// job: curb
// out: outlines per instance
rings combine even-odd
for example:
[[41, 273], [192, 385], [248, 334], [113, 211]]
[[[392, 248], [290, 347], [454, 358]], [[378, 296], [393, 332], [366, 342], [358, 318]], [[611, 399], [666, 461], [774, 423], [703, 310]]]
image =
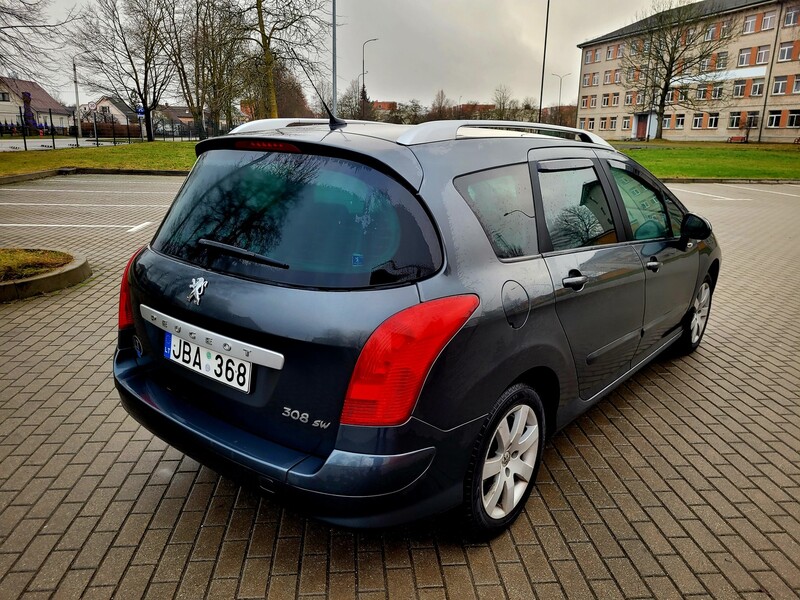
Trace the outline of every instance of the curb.
[[61, 168], [24, 174], [0, 176], [0, 185], [10, 184], [62, 175], [89, 174], [112, 175], [146, 175], [169, 176], [179, 176], [186, 177], [190, 171], [160, 170], [113, 169], [108, 169], [81, 167], [61, 167]]
[[0, 304], [66, 288], [82, 282], [93, 274], [86, 258], [80, 254], [72, 253], [73, 258], [72, 262], [53, 271], [28, 278], [6, 282], [0, 282]]
[[794, 179], [751, 179], [743, 178], [739, 179], [725, 178], [675, 178], [666, 177], [657, 179], [663, 183], [697, 183], [720, 184], [759, 184], [766, 185], [795, 184], [800, 184], [800, 180]]

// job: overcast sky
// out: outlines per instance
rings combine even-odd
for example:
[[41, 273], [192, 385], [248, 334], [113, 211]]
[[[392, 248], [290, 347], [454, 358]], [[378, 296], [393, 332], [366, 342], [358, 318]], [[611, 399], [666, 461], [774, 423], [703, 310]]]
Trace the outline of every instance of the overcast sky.
[[[337, 0], [338, 25], [337, 50], [338, 87], [340, 94], [362, 71], [362, 43], [369, 38], [380, 38], [366, 46], [366, 84], [371, 99], [405, 101], [415, 98], [428, 107], [437, 90], [441, 88], [454, 103], [467, 101], [490, 102], [495, 88], [501, 85], [509, 86], [514, 98], [539, 97], [547, 0]], [[558, 78], [550, 74], [571, 74], [563, 79], [563, 102], [574, 102], [577, 97], [581, 55], [577, 44], [631, 23], [651, 6], [651, 0], [552, 0], [551, 5], [545, 77], [544, 105], [555, 104], [558, 98]], [[72, 100], [71, 76], [51, 85], [66, 102]], [[53, 14], [60, 14], [75, 0], [54, 0]], [[64, 64], [66, 73], [72, 65]]]

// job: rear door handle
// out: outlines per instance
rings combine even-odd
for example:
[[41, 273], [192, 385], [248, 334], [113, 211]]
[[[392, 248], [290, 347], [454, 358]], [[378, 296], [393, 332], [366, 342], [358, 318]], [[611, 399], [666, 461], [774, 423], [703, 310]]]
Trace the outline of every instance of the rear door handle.
[[582, 275], [577, 271], [570, 271], [570, 276], [562, 279], [562, 284], [565, 288], [567, 287], [572, 289], [576, 291], [581, 291], [587, 282], [589, 278], [586, 276]]
[[645, 266], [649, 270], [653, 272], [657, 272], [663, 264], [662, 262], [658, 261], [656, 257], [651, 257]]

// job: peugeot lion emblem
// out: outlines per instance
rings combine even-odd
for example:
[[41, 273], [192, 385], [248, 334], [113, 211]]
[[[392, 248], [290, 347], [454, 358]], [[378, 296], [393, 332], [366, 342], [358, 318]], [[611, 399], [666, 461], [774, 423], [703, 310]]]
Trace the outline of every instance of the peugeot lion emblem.
[[191, 304], [193, 302], [198, 305], [200, 304], [201, 297], [209, 282], [202, 277], [199, 278], [193, 278], [190, 287], [190, 292], [187, 297], [187, 301]]

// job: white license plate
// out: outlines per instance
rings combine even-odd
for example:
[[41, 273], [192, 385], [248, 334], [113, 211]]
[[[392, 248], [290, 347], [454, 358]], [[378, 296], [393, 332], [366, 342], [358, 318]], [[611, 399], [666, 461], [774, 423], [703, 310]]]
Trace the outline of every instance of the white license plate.
[[250, 362], [244, 361], [182, 339], [167, 332], [165, 336], [164, 355], [168, 359], [205, 376], [245, 392], [249, 394], [252, 366]]

